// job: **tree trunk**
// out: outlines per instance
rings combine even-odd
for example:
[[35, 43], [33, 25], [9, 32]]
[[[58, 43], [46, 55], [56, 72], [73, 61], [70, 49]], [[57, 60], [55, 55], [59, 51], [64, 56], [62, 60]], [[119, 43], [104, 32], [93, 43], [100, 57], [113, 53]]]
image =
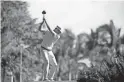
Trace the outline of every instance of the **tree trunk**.
[[4, 82], [5, 78], [5, 67], [3, 67], [3, 71], [2, 82]]
[[61, 81], [61, 77], [59, 75], [58, 80], [59, 81]]
[[13, 82], [14, 77], [13, 79], [13, 73], [11, 71], [11, 82]]
[[21, 48], [20, 59], [20, 82], [22, 82], [22, 46]]
[[69, 80], [70, 82], [72, 78], [71, 73], [70, 71], [69, 73]]
[[75, 79], [78, 79], [78, 72], [76, 72]]

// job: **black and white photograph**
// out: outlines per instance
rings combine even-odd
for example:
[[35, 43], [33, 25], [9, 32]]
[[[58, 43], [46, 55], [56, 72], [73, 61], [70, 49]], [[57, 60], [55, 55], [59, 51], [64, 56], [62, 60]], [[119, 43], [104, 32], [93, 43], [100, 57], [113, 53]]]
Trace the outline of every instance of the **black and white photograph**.
[[1, 31], [0, 58], [0, 82], [124, 82], [124, 0], [1, 0], [0, 3], [1, 16], [0, 14], [1, 21], [0, 23], [1, 27], [0, 31]]

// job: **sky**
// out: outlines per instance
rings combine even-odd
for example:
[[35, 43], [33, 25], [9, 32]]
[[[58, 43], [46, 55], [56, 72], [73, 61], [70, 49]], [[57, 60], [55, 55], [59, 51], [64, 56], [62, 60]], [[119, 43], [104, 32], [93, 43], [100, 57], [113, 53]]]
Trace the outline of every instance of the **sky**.
[[43, 22], [42, 21], [42, 11], [44, 10], [46, 11], [46, 15], [45, 16], [48, 23], [51, 28], [54, 29], [57, 25], [61, 27], [63, 29], [68, 28], [72, 30], [76, 35], [82, 32], [89, 33], [90, 33], [91, 27], [94, 31], [99, 26], [106, 23], [109, 24], [109, 20], [113, 19], [113, 20], [115, 24], [118, 28], [122, 28], [122, 32], [124, 33], [124, 1], [106, 1], [108, 0], [103, 1], [81, 0], [24, 0], [22, 1], [27, 1], [29, 5], [28, 9], [30, 14], [32, 18], [37, 18], [37, 23]]

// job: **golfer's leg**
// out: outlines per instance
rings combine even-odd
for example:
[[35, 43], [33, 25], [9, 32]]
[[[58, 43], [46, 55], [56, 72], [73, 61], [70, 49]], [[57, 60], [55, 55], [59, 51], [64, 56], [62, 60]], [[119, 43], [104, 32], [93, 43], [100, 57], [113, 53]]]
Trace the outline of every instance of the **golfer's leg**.
[[44, 74], [44, 79], [47, 79], [48, 77], [49, 67], [49, 63], [48, 52], [46, 50], [42, 50], [42, 54], [44, 62], [43, 70]]
[[54, 54], [51, 52], [53, 51], [49, 52], [49, 56], [50, 68], [49, 78], [52, 79], [54, 79], [54, 76], [57, 70], [57, 64]]

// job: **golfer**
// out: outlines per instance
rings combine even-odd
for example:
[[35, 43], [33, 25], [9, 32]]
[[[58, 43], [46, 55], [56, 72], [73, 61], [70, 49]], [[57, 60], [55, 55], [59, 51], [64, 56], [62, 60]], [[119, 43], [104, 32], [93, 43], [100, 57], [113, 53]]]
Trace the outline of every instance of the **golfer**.
[[50, 27], [47, 28], [50, 30], [46, 31], [45, 32], [43, 36], [43, 40], [41, 44], [41, 51], [44, 61], [43, 71], [44, 73], [43, 72], [44, 76], [44, 81], [54, 81], [54, 76], [57, 69], [57, 63], [54, 55], [52, 51], [52, 49], [57, 40], [60, 38], [61, 30], [62, 29], [58, 26], [52, 31]]

